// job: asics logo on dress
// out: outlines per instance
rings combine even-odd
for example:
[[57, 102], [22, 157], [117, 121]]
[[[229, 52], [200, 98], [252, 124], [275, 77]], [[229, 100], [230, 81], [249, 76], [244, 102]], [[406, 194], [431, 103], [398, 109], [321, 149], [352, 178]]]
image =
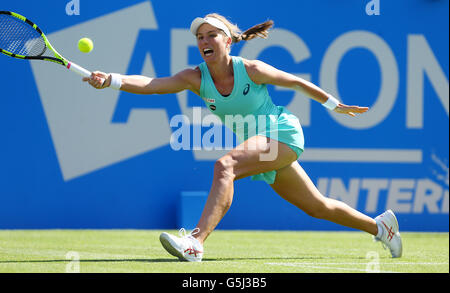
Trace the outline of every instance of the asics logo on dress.
[[250, 84], [247, 83], [245, 88], [244, 89], [243, 94], [246, 95], [247, 95], [250, 89]]

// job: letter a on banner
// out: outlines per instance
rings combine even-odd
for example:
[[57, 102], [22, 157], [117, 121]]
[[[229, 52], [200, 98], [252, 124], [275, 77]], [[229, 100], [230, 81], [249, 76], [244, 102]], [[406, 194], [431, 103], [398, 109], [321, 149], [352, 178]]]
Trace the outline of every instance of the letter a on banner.
[[380, 15], [380, 0], [371, 0], [366, 6], [366, 14], [370, 16], [375, 15]]
[[75, 15], [80, 15], [80, 0], [71, 0], [73, 1], [69, 1], [66, 6], [66, 14], [70, 16]]

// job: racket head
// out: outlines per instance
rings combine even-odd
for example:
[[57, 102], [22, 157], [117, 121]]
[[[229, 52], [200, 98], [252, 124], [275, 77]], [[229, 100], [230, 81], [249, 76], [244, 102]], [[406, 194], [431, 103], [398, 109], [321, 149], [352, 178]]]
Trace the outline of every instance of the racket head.
[[43, 32], [37, 25], [22, 15], [9, 11], [0, 11], [0, 52], [11, 57], [21, 59], [29, 59], [42, 60], [54, 62], [62, 65], [67, 66], [68, 61], [63, 58], [52, 46]]

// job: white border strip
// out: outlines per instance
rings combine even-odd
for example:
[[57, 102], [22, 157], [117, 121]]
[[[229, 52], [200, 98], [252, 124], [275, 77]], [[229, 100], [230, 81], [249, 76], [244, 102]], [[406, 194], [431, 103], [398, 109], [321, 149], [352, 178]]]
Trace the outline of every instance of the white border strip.
[[300, 161], [307, 162], [345, 162], [352, 163], [350, 162], [365, 163], [409, 163], [420, 164], [423, 160], [423, 155], [422, 150], [414, 149], [345, 149], [323, 148], [305, 148], [305, 152], [300, 157]]

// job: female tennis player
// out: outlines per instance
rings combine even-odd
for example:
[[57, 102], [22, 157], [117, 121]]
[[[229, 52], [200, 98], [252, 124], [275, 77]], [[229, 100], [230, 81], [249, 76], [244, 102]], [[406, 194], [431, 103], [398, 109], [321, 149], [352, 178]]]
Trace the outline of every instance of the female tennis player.
[[[186, 69], [173, 76], [162, 78], [153, 78], [141, 76], [126, 76], [114, 73], [95, 72], [88, 78], [82, 79], [97, 89], [109, 87], [136, 94], [167, 94], [189, 90], [202, 97], [207, 107], [224, 122], [226, 126], [231, 128], [242, 143], [217, 160], [214, 166], [214, 175], [209, 195], [200, 219], [195, 229], [188, 234], [181, 228], [179, 237], [166, 233], [160, 234], [160, 241], [167, 251], [181, 260], [194, 261], [201, 261], [203, 254], [203, 243], [225, 215], [232, 203], [235, 180], [251, 176], [253, 180], [262, 180], [268, 183], [280, 196], [312, 217], [323, 219], [372, 234], [375, 240], [382, 242], [384, 247], [389, 247], [392, 257], [400, 257], [402, 253], [402, 244], [397, 219], [390, 209], [374, 219], [361, 213], [342, 202], [323, 196], [318, 190], [297, 161], [304, 149], [303, 133], [298, 119], [284, 107], [274, 105], [267, 91], [268, 84], [294, 89], [302, 92], [328, 109], [341, 114], [353, 116], [369, 111], [367, 107], [349, 106], [341, 103], [332, 96], [312, 83], [277, 69], [261, 61], [255, 60], [248, 60], [230, 55], [231, 45], [241, 41], [248, 41], [256, 37], [266, 38], [274, 22], [268, 21], [253, 27], [242, 33], [239, 28], [220, 15], [213, 13], [203, 18], [199, 17], [193, 20], [190, 29], [197, 40], [197, 45], [204, 62], [194, 69]], [[229, 124], [227, 117], [234, 117], [237, 115], [258, 117], [252, 131], [246, 130]]]

